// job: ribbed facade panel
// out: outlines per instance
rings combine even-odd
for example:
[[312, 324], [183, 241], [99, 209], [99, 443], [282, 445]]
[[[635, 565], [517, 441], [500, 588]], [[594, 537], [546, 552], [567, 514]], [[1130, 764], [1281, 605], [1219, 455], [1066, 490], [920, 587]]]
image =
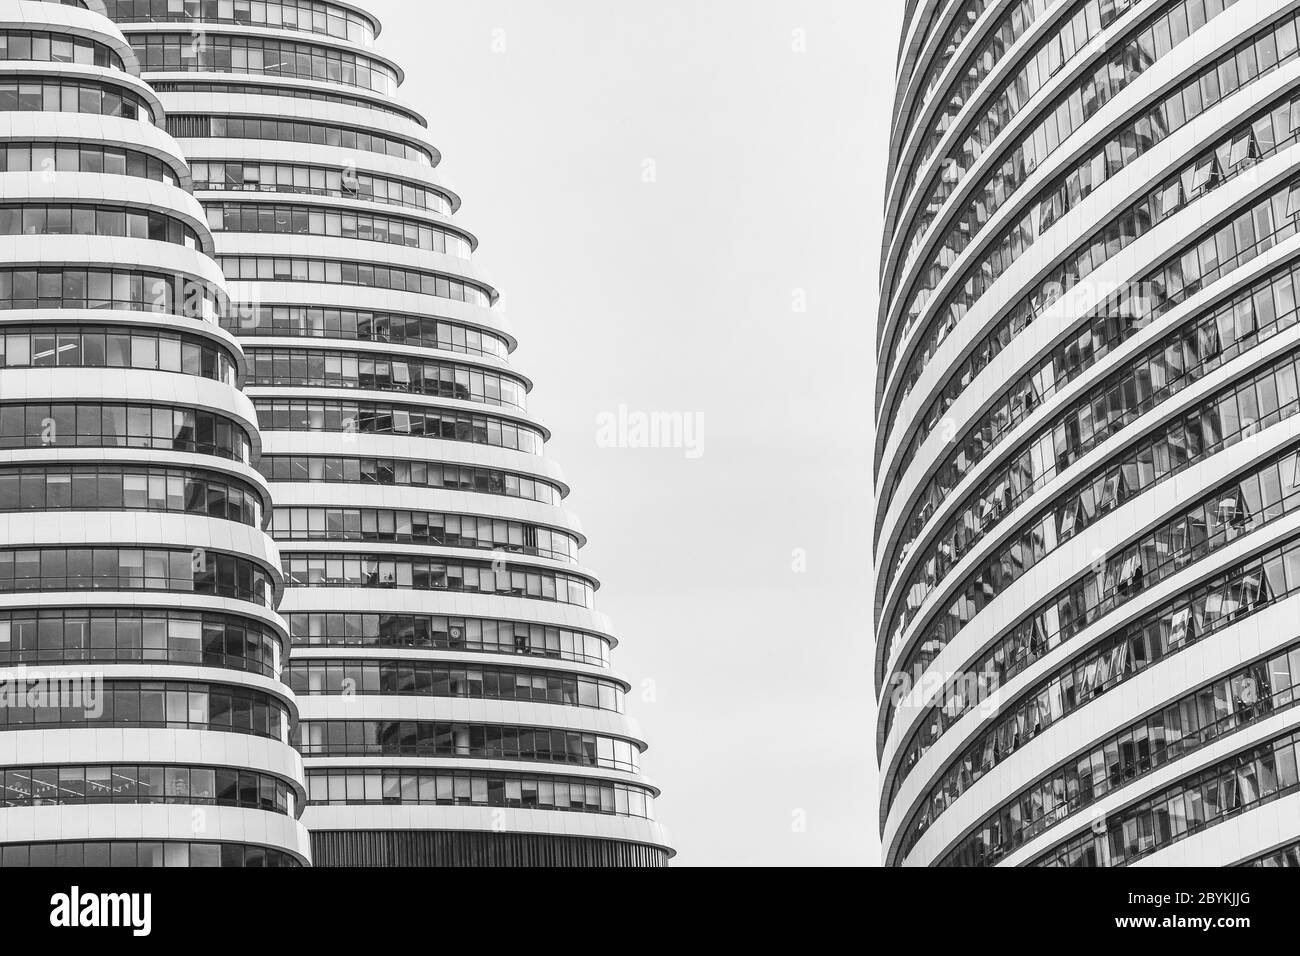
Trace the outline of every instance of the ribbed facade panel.
[[319, 865], [361, 867], [662, 867], [668, 865], [668, 854], [663, 847], [626, 842], [575, 837], [559, 837], [536, 834], [502, 834], [458, 831], [379, 831], [339, 832], [313, 832], [313, 849]]

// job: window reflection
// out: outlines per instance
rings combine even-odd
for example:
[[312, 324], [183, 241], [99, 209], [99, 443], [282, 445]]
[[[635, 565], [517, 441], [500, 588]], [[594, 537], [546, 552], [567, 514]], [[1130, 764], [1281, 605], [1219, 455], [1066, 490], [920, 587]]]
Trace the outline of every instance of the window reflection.
[[[1093, 235], [1090, 242], [1046, 276], [1039, 286], [1015, 306], [950, 382], [962, 379], [968, 370], [982, 368], [980, 352], [992, 343], [994, 355], [1058, 297], [1178, 207], [1188, 203], [1254, 163], [1250, 148], [1260, 148], [1260, 141], [1242, 152], [1243, 136], [1239, 135], [1222, 146], [1222, 156], [1201, 157], [1175, 181], [1169, 181]], [[937, 351], [968, 310], [994, 282], [994, 260], [985, 260], [930, 319], [908, 364], [899, 389], [883, 422], [892, 420], [892, 410], [904, 401]], [[1248, 82], [1264, 70], [1276, 68], [1278, 47], [1290, 50], [1288, 56], [1294, 56], [1296, 43], [1293, 21], [1288, 21], [1290, 40], [1279, 41], [1274, 34], [1240, 51], [1240, 65], [1236, 54], [1206, 71], [1195, 86], [1195, 99], [1213, 101], [1237, 88], [1240, 73]], [[1285, 222], [1294, 230], [1290, 220], [1297, 210], [1286, 202], [1277, 205], [1268, 219], [1261, 219], [1220, 246], [1214, 260], [1231, 260]], [[1269, 131], [1260, 130], [1265, 142], [1276, 135], [1271, 123], [1281, 123], [1291, 136], [1298, 125], [1290, 122], [1289, 113], [1269, 119]], [[892, 361], [897, 361], [908, 340], [898, 335]], [[1007, 246], [997, 251], [996, 260], [1005, 269]], [[1011, 254], [1019, 255], [1017, 233], [1011, 233]], [[1273, 232], [1270, 243], [1283, 237]]]
[[203, 44], [194, 44], [191, 34], [151, 34], [134, 36], [132, 43], [144, 72], [213, 72], [281, 76], [348, 85], [391, 96], [396, 94], [398, 86], [397, 74], [392, 67], [370, 57], [321, 46], [287, 40], [240, 36], [205, 35]]
[[301, 612], [284, 614], [294, 644], [346, 646], [399, 647], [422, 647], [490, 653], [527, 655], [576, 661], [609, 667], [610, 641], [600, 636], [558, 627], [525, 622], [433, 615], [319, 612]]
[[[979, 658], [970, 670], [980, 674], [984, 688], [999, 687], [1124, 601], [1230, 542], [1296, 509], [1300, 502], [1300, 457], [1293, 450], [1217, 491], [1108, 560], [1098, 572], [1079, 579], [1019, 623]], [[1220, 618], [1251, 612], [1287, 590], [1280, 555], [1273, 555], [1267, 580], [1256, 573], [1205, 588], [1206, 609], [1193, 620], [1193, 611], [1178, 607], [1179, 620], [1171, 621], [1167, 635], [1171, 647], [1196, 640], [1196, 633]], [[959, 718], [979, 701], [975, 689], [961, 687], [944, 690], [941, 708], [932, 709], [908, 741], [890, 800], [921, 757]], [[1080, 704], [1105, 689], [1108, 681], [1125, 677], [1124, 656], [1136, 647], [1134, 636], [1124, 631], [1116, 643], [1103, 642], [1094, 649], [1098, 670], [1076, 684]], [[1001, 724], [1004, 735], [998, 747], [984, 747], [984, 752], [994, 763], [1013, 750], [1014, 714]], [[1155, 642], [1135, 663], [1160, 655], [1164, 646]], [[1287, 550], [1288, 568], [1292, 559], [1300, 561], [1300, 549]], [[890, 702], [890, 723], [897, 711]]]
[[253, 620], [210, 612], [188, 613], [165, 609], [90, 608], [62, 610], [24, 609], [0, 612], [0, 664], [51, 664], [89, 661], [108, 662], [152, 661], [228, 668], [257, 673], [279, 680], [284, 648], [280, 636], [269, 627]]
[[[898, 548], [905, 553], [938, 507], [973, 468], [999, 446], [1011, 430], [1077, 377], [1149, 325], [1154, 316], [1139, 316], [1123, 306], [1093, 317], [1088, 324], [1049, 352], [996, 401], [956, 443], [956, 449], [941, 461], [921, 491]], [[1297, 322], [1297, 291], [1300, 287], [1300, 268], [1288, 264], [1172, 332], [1124, 367], [1128, 376], [1137, 380], [1136, 386], [1149, 399], [1157, 389], [1179, 387], [1196, 374], [1212, 370]], [[923, 427], [895, 466], [888, 497], [902, 484], [907, 470], [929, 435]], [[892, 581], [903, 558], [887, 563], [887, 580]], [[1065, 413], [1083, 414], [1082, 405], [1076, 401]], [[1103, 402], [1106, 414], [1120, 414], [1126, 410], [1122, 404], [1113, 411]], [[1120, 389], [1116, 397], [1127, 398], [1127, 391]]]
[[67, 468], [48, 467], [0, 468], [0, 511], [95, 511], [118, 510], [166, 511], [201, 515], [234, 521], [253, 527], [261, 528], [262, 502], [260, 493], [250, 485], [211, 472], [104, 466], [80, 466]]
[[259, 399], [254, 402], [263, 431], [310, 431], [400, 435], [475, 443], [518, 450], [532, 454], [542, 454], [543, 437], [539, 430], [501, 419], [412, 405], [384, 405], [368, 402], [344, 402], [317, 400], [275, 400]]
[[[1101, 32], [1127, 12], [1133, 0], [1078, 0], [1021, 60], [1021, 65], [988, 100], [989, 106], [969, 124], [963, 136], [947, 154], [941, 176], [933, 181], [916, 232], [923, 231], [938, 208], [992, 142], [1039, 90], [1045, 86]], [[951, 89], [943, 109], [935, 114], [905, 179], [901, 195], [910, 198], [922, 172], [930, 173], [929, 161], [985, 78], [995, 69], [1005, 48], [1006, 33], [994, 34]], [[1115, 42], [1115, 54], [1103, 61], [1087, 82], [1079, 84], [1080, 112], [1086, 107], [1090, 116], [1154, 60], [1156, 52], [1153, 43], [1146, 61], [1133, 54], [1133, 41]], [[1020, 3], [1008, 11], [1012, 19], [1012, 36], [1017, 38], [1031, 28], [1045, 4], [1037, 0], [1031, 4]], [[1223, 0], [1211, 0], [1207, 11], [1199, 0], [1193, 0], [1190, 25], [1184, 13], [1180, 22], [1181, 39], [1205, 23], [1205, 14], [1216, 15], [1225, 6]], [[1149, 18], [1146, 37], [1153, 41], [1156, 28], [1163, 26], [1161, 56], [1171, 48], [1170, 16]], [[1063, 137], [1053, 121], [1050, 140], [1053, 146]], [[1170, 13], [1177, 13], [1185, 4], [1175, 3]], [[1039, 147], [1050, 141], [1045, 133]], [[1017, 27], [1017, 15], [1025, 21]]]
[[[1125, 452], [1123, 459], [1090, 475], [1021, 526], [1020, 533], [986, 559], [965, 579], [954, 601], [919, 634], [900, 669], [927, 666], [944, 646], [998, 595], [1062, 543], [1168, 477], [1300, 412], [1300, 389], [1297, 377], [1297, 350], [1247, 379], [1230, 385], [1199, 406], [1163, 425], [1156, 433]], [[923, 608], [931, 589], [923, 583], [915, 583], [906, 603], [891, 619], [891, 656], [907, 637], [907, 626]], [[983, 503], [983, 518], [999, 520], [1015, 506], [1014, 485], [1008, 481], [1001, 492]], [[978, 535], [961, 527], [951, 546], [958, 554], [965, 551], [965, 534]], [[1048, 441], [1034, 449], [1045, 457], [1054, 451]], [[937, 561], [931, 565], [937, 581]]]
[[248, 463], [251, 451], [251, 439], [241, 425], [222, 416], [203, 411], [147, 405], [73, 404], [0, 404], [0, 448], [67, 447], [131, 447], [199, 453]]
[[24, 704], [0, 708], [0, 729], [9, 730], [90, 727], [143, 727], [210, 730], [246, 734], [288, 742], [289, 716], [284, 704], [279, 698], [260, 691], [230, 686], [194, 682], [113, 680], [102, 680], [102, 688], [95, 691], [97, 707], [88, 705], [85, 700], [64, 700], [57, 694], [47, 695], [48, 706], [26, 706], [27, 694], [20, 697]]
[[367, 262], [299, 258], [292, 257], [218, 256], [226, 279], [252, 281], [307, 282], [349, 285], [409, 292], [464, 302], [485, 308], [492, 307], [491, 294], [483, 288], [468, 282], [427, 271], [386, 266]]
[[527, 499], [557, 506], [563, 501], [560, 491], [555, 485], [533, 477], [491, 469], [445, 464], [435, 461], [382, 458], [348, 458], [301, 455], [263, 455], [256, 467], [269, 480], [279, 482], [334, 482], [443, 488]]
[[[905, 603], [910, 613], [934, 590], [952, 568], [1021, 503], [1094, 448], [1237, 355], [1265, 341], [1298, 320], [1294, 309], [1277, 316], [1272, 288], [1266, 281], [1255, 295], [1248, 292], [1218, 310], [1156, 343], [1078, 398], [1015, 449], [1004, 464], [996, 468], [935, 535], [935, 541], [920, 554], [906, 585]], [[1158, 467], [1153, 456], [1136, 455], [1140, 475], [1121, 473], [1121, 493], [1131, 494], [1154, 479]], [[909, 537], [901, 543], [905, 558], [924, 525], [917, 515], [908, 525]], [[1284, 373], [1279, 384], [1286, 394], [1294, 394], [1294, 377]], [[953, 472], [967, 472], [978, 459], [962, 457]], [[1283, 287], [1284, 303], [1292, 291], [1289, 271]], [[892, 571], [885, 578], [892, 583]]]
[[1287, 649], [1204, 686], [1104, 740], [1067, 763], [1064, 768], [1037, 781], [983, 821], [977, 829], [947, 854], [940, 866], [987, 866], [1080, 809], [1147, 773], [1276, 712], [1294, 705], [1300, 681], [1300, 644]]
[[207, 220], [213, 231], [327, 236], [393, 244], [470, 259], [471, 242], [457, 231], [431, 225], [427, 222], [373, 214], [334, 210], [317, 206], [296, 206], [285, 204], [227, 203], [205, 204]]
[[249, 348], [246, 353], [249, 369], [247, 384], [258, 385], [342, 388], [402, 392], [525, 410], [528, 387], [521, 379], [473, 366], [434, 362], [405, 361], [383, 354], [297, 349]]
[[234, 386], [237, 367], [233, 355], [202, 338], [137, 328], [63, 325], [28, 329], [8, 325], [0, 335], [0, 368], [45, 367], [88, 367], [131, 368], [172, 372], [202, 377]]
[[93, 841], [95, 842], [10, 843], [0, 846], [0, 867], [216, 867], [249, 868], [302, 866], [297, 858], [281, 850], [252, 844], [161, 841]]
[[590, 779], [483, 771], [311, 770], [307, 772], [308, 803], [315, 805], [420, 805], [505, 807], [604, 814], [653, 819], [653, 792], [641, 787]]
[[265, 140], [333, 146], [409, 159], [428, 167], [433, 166], [433, 156], [428, 148], [397, 138], [366, 130], [334, 125], [255, 117], [182, 114], [169, 114], [166, 121], [167, 133], [178, 138], [219, 138]]
[[274, 579], [263, 567], [248, 559], [202, 549], [122, 548], [101, 548], [56, 548], [0, 549], [0, 593], [99, 590], [147, 590], [188, 592], [234, 598], [274, 607]]
[[[984, 64], [995, 65], [1023, 32], [1031, 26], [1043, 4], [1040, 0], [1018, 0], [989, 31], [989, 41], [979, 46], [965, 61], [971, 65], [961, 73], [963, 78], [976, 71], [974, 85], [967, 86], [959, 80], [949, 92], [948, 102], [959, 108], [968, 101], [971, 93], [987, 76]], [[948, 65], [966, 37], [990, 5], [989, 0], [965, 0], [949, 23], [944, 40], [937, 46], [935, 54], [926, 62], [925, 87], [913, 100], [906, 113], [896, 125], [904, 138], [912, 134], [914, 116], [930, 102]], [[935, 20], [943, 15], [943, 6], [935, 6], [924, 29], [918, 32], [918, 36], [930, 36]]]
[[25, 203], [20, 205], [0, 205], [0, 236], [63, 235], [87, 235], [145, 239], [176, 244], [193, 250], [200, 246], [199, 234], [182, 220], [161, 212], [99, 205]]
[[[1130, 625], [1025, 694], [943, 774], [950, 794], [945, 798], [935, 786], [907, 827], [904, 852], [909, 851], [940, 814], [975, 781], [1058, 720], [1155, 664], [1300, 591], [1300, 575], [1287, 582], [1285, 568], [1300, 572], [1300, 544], [1272, 552], [1179, 598], [1177, 602]], [[1295, 645], [1196, 691], [1093, 748], [986, 818], [981, 828], [944, 856], [950, 866], [990, 866], [998, 857], [1132, 779], [1297, 701], [1294, 688], [1300, 683], [1300, 645]]]
[[[399, 117], [422, 126], [427, 125], [421, 116], [410, 109], [401, 107], [396, 101], [386, 101], [363, 95], [351, 95], [338, 91], [344, 88], [306, 88], [281, 85], [274, 87], [274, 95], [279, 98], [324, 102], [355, 107]], [[217, 93], [227, 96], [249, 95], [254, 96], [268, 95], [267, 83], [240, 83], [224, 79], [222, 74], [206, 74], [217, 78], [212, 82], [200, 82], [197, 78], [177, 81], [159, 80], [151, 81], [150, 86], [156, 93], [175, 92], [195, 93], [204, 92]]]
[[546, 670], [460, 664], [435, 661], [377, 661], [349, 659], [327, 660], [313, 659], [296, 661], [286, 669], [286, 680], [297, 695], [337, 695], [352, 694], [388, 696], [412, 696], [527, 701], [600, 709], [622, 713], [624, 704], [624, 687], [611, 680]]
[[353, 554], [297, 554], [285, 552], [282, 556], [286, 587], [345, 587], [390, 588], [466, 592], [553, 601], [589, 608], [593, 606], [594, 587], [589, 580], [560, 572], [528, 567], [504, 566], [499, 562], [492, 563], [385, 556], [364, 556]]
[[453, 204], [449, 196], [426, 185], [363, 171], [351, 172], [346, 176], [341, 168], [287, 163], [228, 161], [197, 161], [190, 163], [195, 190], [272, 192], [330, 196], [338, 198], [357, 199], [432, 211], [448, 216], [453, 213]]
[[105, 44], [83, 37], [43, 31], [19, 31], [7, 30], [0, 31], [0, 61], [57, 62], [124, 70], [124, 65], [119, 55]]
[[343, 540], [418, 543], [444, 547], [486, 549], [509, 553], [534, 555], [574, 563], [578, 561], [578, 542], [575, 536], [529, 523], [472, 515], [366, 508], [275, 508], [271, 530], [277, 540]]
[[0, 112], [22, 111], [80, 113], [126, 118], [152, 124], [154, 120], [151, 109], [144, 99], [132, 91], [97, 82], [37, 78], [18, 80], [0, 79]]
[[597, 734], [546, 728], [424, 721], [340, 720], [303, 720], [295, 728], [292, 742], [305, 756], [361, 756], [368, 755], [446, 757], [471, 757], [544, 761], [638, 772], [640, 749], [630, 741]]
[[1107, 816], [1105, 833], [1087, 832], [1055, 847], [1031, 862], [1030, 866], [1125, 866], [1200, 831], [1295, 791], [1300, 785], [1296, 748], [1300, 743], [1300, 734], [1287, 734], [1238, 754], [1183, 780], [1152, 797]]
[[[981, 257], [1000, 275], [1009, 256], [1019, 255], [1047, 229], [1104, 182], [1172, 133], [1239, 87], [1220, 80], [1220, 67], [1232, 66], [1235, 83], [1246, 86], [1297, 53], [1296, 23], [1289, 17], [1282, 24], [1272, 25], [1208, 66], [1126, 126], [1114, 132], [1100, 146], [1032, 200], [1029, 211], [997, 241], [992, 254]], [[1076, 91], [1034, 128], [1020, 138], [1003, 163], [984, 179], [964, 208], [949, 221], [941, 245], [909, 289], [913, 309], [919, 309], [938, 286], [952, 264], [1004, 204], [1048, 156], [1082, 124], [1080, 93]], [[935, 188], [944, 197], [923, 217], [929, 223], [952, 189], [945, 181]], [[908, 258], [909, 265], [925, 239], [924, 232], [915, 232]], [[1200, 189], [1210, 184], [1188, 176], [1187, 185]], [[1225, 149], [1223, 169], [1227, 169], [1230, 152]], [[1058, 134], [1044, 138], [1044, 129]], [[1166, 215], [1175, 202], [1163, 206]]]
[[1280, 867], [1300, 867], [1300, 841], [1280, 848], [1269, 853], [1242, 864], [1242, 866], [1275, 868]]
[[257, 307], [246, 320], [223, 320], [223, 327], [241, 336], [312, 337], [398, 343], [475, 355], [485, 355], [508, 361], [510, 351], [506, 339], [486, 331], [434, 317], [338, 308], [275, 305]]
[[233, 3], [228, 0], [177, 0], [103, 0], [109, 17], [117, 22], [184, 22], [229, 23], [241, 25], [273, 27], [325, 35], [369, 46], [374, 42], [375, 29], [371, 21], [359, 13], [338, 5], [312, 0], [261, 0]]
[[[1093, 353], [1103, 326], [1107, 337], [1120, 342], [1137, 333], [1162, 315], [1237, 268], [1248, 263], [1297, 231], [1292, 217], [1300, 213], [1300, 183], [1286, 187], [1198, 237], [1145, 276], [1102, 305], [1101, 311], [1066, 341], [1062, 360], [1073, 376], [1094, 364], [1105, 352]], [[1014, 313], [1000, 322], [951, 378], [925, 415], [923, 429], [931, 432], [968, 384], [988, 365], [1033, 318]], [[1277, 314], [1285, 322], [1290, 311], [1283, 291]], [[1053, 373], [1045, 364], [1029, 374], [1050, 379]], [[1268, 316], [1268, 304], [1262, 301], [1256, 304], [1260, 316]], [[1244, 246], [1237, 246], [1237, 235], [1256, 237]], [[914, 441], [923, 441], [929, 436], [920, 431]], [[1036, 307], [1045, 308], [1051, 303], [1043, 301]]]
[[176, 186], [177, 180], [173, 169], [157, 157], [132, 149], [85, 143], [25, 142], [18, 140], [9, 140], [0, 144], [0, 172], [40, 172], [50, 170], [58, 172], [83, 172], [141, 178]]
[[297, 797], [290, 783], [271, 775], [233, 768], [146, 764], [61, 765], [7, 768], [0, 769], [0, 807], [64, 806], [98, 804], [165, 804], [243, 807], [294, 816]]
[[66, 267], [60, 268], [29, 268], [0, 269], [0, 309], [91, 309], [150, 312], [218, 323], [220, 308], [217, 291], [205, 281], [181, 274], [168, 275], [137, 270]]

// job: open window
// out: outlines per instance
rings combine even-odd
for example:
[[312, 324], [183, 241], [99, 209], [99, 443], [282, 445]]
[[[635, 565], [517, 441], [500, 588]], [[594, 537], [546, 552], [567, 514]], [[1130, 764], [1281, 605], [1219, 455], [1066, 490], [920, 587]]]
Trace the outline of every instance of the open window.
[[1213, 189], [1222, 180], [1222, 173], [1216, 157], [1210, 156], [1198, 163], [1193, 172], [1189, 192], [1194, 193], [1206, 189]]
[[1161, 191], [1159, 207], [1162, 216], [1169, 215], [1178, 209], [1184, 202], [1182, 184], [1179, 179]]
[[1254, 158], [1255, 154], [1252, 132], [1247, 131], [1232, 140], [1229, 149], [1227, 167], [1231, 169]]
[[1143, 585], [1143, 570], [1139, 554], [1135, 553], [1125, 558], [1118, 575], [1117, 586], [1120, 595], [1140, 591]]
[[1169, 639], [1169, 646], [1175, 647], [1190, 639], [1194, 638], [1194, 623], [1190, 607], [1184, 607], [1176, 611], [1171, 621], [1171, 627]]
[[1249, 524], [1252, 519], [1251, 511], [1239, 486], [1231, 493], [1219, 499], [1216, 508], [1216, 516], [1219, 522], [1236, 530], [1241, 530]]
[[1288, 217], [1293, 217], [1300, 216], [1300, 182], [1291, 186], [1288, 197], [1287, 213]]

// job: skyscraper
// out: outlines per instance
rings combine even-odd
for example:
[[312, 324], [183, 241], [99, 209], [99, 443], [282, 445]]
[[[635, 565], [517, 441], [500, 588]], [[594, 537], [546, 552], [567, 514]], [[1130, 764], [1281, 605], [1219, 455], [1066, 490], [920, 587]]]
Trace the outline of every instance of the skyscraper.
[[452, 219], [460, 200], [442, 180], [423, 114], [397, 99], [403, 71], [375, 49], [378, 21], [352, 4], [309, 0], [108, 0], [106, 7], [136, 52], [186, 157], [234, 301], [224, 321], [247, 350], [246, 388], [262, 427], [261, 470], [272, 486], [274, 537], [281, 548], [287, 589], [280, 609], [294, 642], [289, 677], [303, 710], [294, 738], [305, 757], [309, 826], [316, 865], [543, 864], [664, 865], [671, 852], [651, 810], [657, 790], [639, 773], [644, 742], [623, 712], [628, 682], [611, 668], [612, 628], [593, 605], [598, 581], [578, 556], [586, 538], [563, 500], [570, 489], [543, 449], [549, 433], [526, 409], [531, 382], [510, 365], [515, 336], [493, 308], [499, 294], [471, 259], [478, 240]]
[[237, 387], [248, 366], [238, 341], [219, 324], [227, 305], [211, 232], [157, 95], [141, 80], [138, 57], [107, 18], [78, 5], [6, 0], [0, 6], [0, 676], [0, 866], [54, 865], [295, 866], [308, 862], [302, 762], [289, 740], [297, 705], [280, 676], [289, 638], [274, 608], [283, 590], [280, 556], [264, 525], [271, 515], [268, 483], [254, 468], [261, 442], [253, 403]]
[[879, 700], [880, 821], [887, 864], [990, 866], [1236, 865], [1293, 855], [1300, 836], [1296, 686], [1300, 681], [1300, 326], [1296, 323], [1300, 283], [1300, 46], [1295, 5], [1277, 0], [921, 0], [907, 4], [890, 153], [878, 336], [875, 684]]

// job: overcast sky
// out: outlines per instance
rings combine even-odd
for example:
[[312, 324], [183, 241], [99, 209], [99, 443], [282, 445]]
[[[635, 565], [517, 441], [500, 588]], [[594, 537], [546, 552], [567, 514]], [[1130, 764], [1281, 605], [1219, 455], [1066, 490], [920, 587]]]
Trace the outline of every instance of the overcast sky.
[[[674, 865], [878, 863], [870, 629], [869, 436], [882, 179], [902, 0], [357, 0], [385, 21], [377, 49], [406, 68], [403, 97], [428, 115], [445, 182], [465, 199], [459, 219], [482, 240], [477, 258], [496, 284], [521, 343], [513, 362], [536, 381], [530, 407], [555, 433], [547, 452], [563, 466], [589, 541], [582, 558], [604, 581], [596, 600], [622, 639], [613, 662], [634, 684], [628, 708], [651, 745], [643, 767], [664, 792], [656, 808], [679, 853]], [[620, 406], [627, 426], [656, 411], [682, 415], [687, 448], [636, 448], [636, 431], [618, 430]]]

